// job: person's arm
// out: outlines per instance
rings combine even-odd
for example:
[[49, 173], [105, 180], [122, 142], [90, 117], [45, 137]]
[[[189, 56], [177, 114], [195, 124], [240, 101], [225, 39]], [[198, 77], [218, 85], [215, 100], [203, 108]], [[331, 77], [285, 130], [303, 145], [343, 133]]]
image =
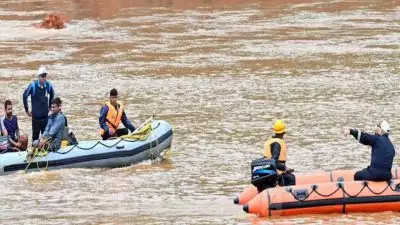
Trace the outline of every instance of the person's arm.
[[16, 138], [19, 139], [20, 137], [20, 133], [18, 121], [18, 120], [16, 116]]
[[280, 161], [279, 160], [280, 152], [281, 148], [280, 144], [275, 142], [271, 145], [271, 149], [272, 157], [270, 158], [274, 159], [278, 170], [286, 170], [286, 168], [285, 164]]
[[51, 103], [54, 98], [55, 94], [55, 92], [53, 86], [49, 80], [48, 83], [49, 87], [48, 85], [48, 91], [50, 96], [48, 97], [50, 97], [49, 100], [49, 109], [51, 109]]
[[11, 137], [8, 137], [9, 144], [10, 142], [12, 146], [14, 147], [18, 147], [21, 145], [19, 143], [14, 141]]
[[100, 127], [107, 133], [109, 132], [109, 129], [106, 123], [106, 117], [108, 113], [108, 106], [106, 105], [104, 105], [101, 109], [100, 111], [99, 122]]
[[28, 96], [32, 94], [32, 89], [35, 88], [31, 85], [33, 84], [31, 83], [24, 92], [23, 95], [23, 100], [24, 108], [26, 113], [29, 114], [28, 98]]
[[2, 131], [2, 132], [4, 136], [8, 136], [8, 132], [5, 126], [4, 125], [4, 117], [5, 119], [4, 115], [2, 118], [1, 116], [0, 123], [2, 124], [0, 124]]
[[68, 127], [68, 121], [67, 117], [63, 114], [65, 119], [65, 127]]
[[46, 139], [48, 137], [55, 138], [57, 134], [60, 129], [65, 127], [65, 121], [64, 116], [60, 115], [58, 115], [56, 119], [48, 129], [46, 126], [46, 130], [43, 135]]
[[127, 117], [125, 113], [125, 110], [122, 114], [121, 121], [125, 127], [129, 129], [132, 133], [135, 129], [135, 128], [131, 122]]
[[356, 129], [350, 129], [350, 134], [361, 143], [365, 145], [369, 145], [371, 146], [375, 144], [378, 136], [370, 134], [360, 131]]

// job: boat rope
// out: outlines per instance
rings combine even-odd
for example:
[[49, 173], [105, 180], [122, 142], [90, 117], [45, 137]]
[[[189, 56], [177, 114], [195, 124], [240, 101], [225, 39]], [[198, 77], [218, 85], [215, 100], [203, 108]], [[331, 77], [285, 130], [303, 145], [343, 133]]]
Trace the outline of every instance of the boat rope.
[[[156, 145], [157, 148], [159, 145], [158, 139], [155, 137]], [[161, 152], [158, 152], [157, 158], [158, 157], [160, 157]], [[152, 136], [155, 136], [153, 133]]]
[[[111, 145], [104, 144], [102, 141], [97, 141], [93, 146], [85, 148], [78, 145], [75, 145], [67, 151], [63, 152], [59, 151], [54, 152], [54, 153], [61, 154], [66, 154], [75, 149], [86, 150], [91, 150], [97, 146], [97, 145], [101, 145], [108, 148], [111, 148], [117, 145], [123, 141], [128, 142], [133, 142], [147, 140], [143, 137], [146, 137], [147, 138], [149, 134], [151, 134], [153, 130], [157, 129], [160, 125], [160, 123], [158, 123], [157, 126], [153, 127], [149, 124], [151, 129], [146, 132], [148, 132], [147, 134], [142, 136], [138, 135], [140, 133], [138, 132], [127, 135], [121, 136], [117, 142]], [[141, 137], [140, 139], [137, 137]]]
[[[149, 150], [150, 148], [149, 154], [149, 158], [152, 160], [157, 158], [158, 156], [159, 158], [159, 153], [158, 155], [154, 155], [151, 151], [151, 150], [153, 147], [157, 147], [159, 145], [158, 140], [155, 136], [155, 133], [151, 133], [149, 137], [150, 138], [149, 145]], [[154, 139], [156, 143], [155, 146], [152, 146], [153, 141]]]
[[159, 153], [159, 158], [164, 158], [164, 157], [171, 149], [170, 145], [168, 148], [167, 148], [163, 151]]
[[[45, 144], [44, 147], [40, 148], [34, 147], [32, 150], [32, 154], [30, 157], [28, 152], [27, 154], [27, 159], [28, 163], [24, 171], [26, 173], [29, 167], [34, 160], [36, 160], [36, 165], [39, 171], [48, 169], [48, 155], [50, 147], [50, 144], [51, 138], [49, 138], [45, 140]], [[46, 165], [44, 169], [39, 168], [39, 164], [40, 160], [44, 157], [46, 157]]]
[[[287, 188], [286, 191], [292, 194], [293, 197], [298, 201], [303, 202], [305, 201], [314, 193], [322, 197], [329, 197], [333, 195], [340, 190], [342, 190], [344, 194], [351, 198], [355, 198], [359, 196], [362, 192], [363, 190], [367, 188], [370, 192], [376, 195], [379, 195], [383, 193], [389, 188], [393, 191], [400, 191], [400, 183], [394, 185], [394, 189], [392, 186], [392, 181], [388, 181], [386, 187], [381, 191], [376, 192], [369, 186], [367, 181], [363, 181], [362, 183], [363, 187], [361, 189], [357, 194], [353, 195], [349, 194], [345, 189], [344, 187], [344, 183], [340, 182], [337, 183], [337, 189], [332, 192], [333, 193], [327, 194], [323, 194], [318, 191], [318, 186], [316, 185], [311, 185], [312, 191], [309, 193], [300, 197], [298, 195], [292, 188]], [[302, 193], [304, 193], [304, 189], [300, 189], [296, 191], [302, 191]]]

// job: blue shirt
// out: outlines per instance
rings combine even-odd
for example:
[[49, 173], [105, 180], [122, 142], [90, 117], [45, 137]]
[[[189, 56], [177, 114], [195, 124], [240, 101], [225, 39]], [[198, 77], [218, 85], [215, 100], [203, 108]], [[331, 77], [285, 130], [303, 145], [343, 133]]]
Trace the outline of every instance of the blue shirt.
[[393, 161], [395, 154], [395, 150], [393, 145], [387, 134], [381, 135], [383, 136], [365, 133], [351, 128], [350, 132], [355, 138], [359, 140], [359, 142], [365, 145], [368, 145], [372, 147], [371, 160], [370, 167], [378, 169], [390, 171], [392, 167]]
[[6, 116], [3, 116], [1, 119], [1, 125], [2, 129], [6, 130], [8, 134], [8, 137], [15, 141], [16, 141], [18, 137], [17, 138], [17, 134], [19, 130], [18, 122], [17, 117], [17, 116], [13, 115], [10, 121]]
[[65, 122], [65, 118], [63, 114], [62, 113], [59, 113], [55, 114], [51, 114], [49, 117], [47, 125], [43, 134], [43, 138], [51, 138], [51, 146], [54, 146], [54, 150], [56, 150], [60, 149], [62, 140], [64, 135]]
[[28, 112], [28, 96], [31, 96], [32, 111], [32, 117], [38, 119], [44, 119], [48, 118], [48, 116], [49, 110], [51, 106], [51, 102], [55, 95], [55, 92], [52, 85], [49, 81], [45, 81], [42, 88], [39, 81], [40, 80], [36, 80], [31, 83], [24, 92], [23, 95], [23, 101], [24, 107], [26, 112]]

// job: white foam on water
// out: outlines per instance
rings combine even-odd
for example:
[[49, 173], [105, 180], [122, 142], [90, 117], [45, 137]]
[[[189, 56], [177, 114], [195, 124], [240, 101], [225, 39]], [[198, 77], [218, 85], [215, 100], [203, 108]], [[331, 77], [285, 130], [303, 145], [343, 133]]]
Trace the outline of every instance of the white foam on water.
[[0, 16], [31, 16], [42, 15], [48, 12], [45, 11], [39, 11], [41, 10], [33, 11], [21, 11], [7, 10], [0, 8]]

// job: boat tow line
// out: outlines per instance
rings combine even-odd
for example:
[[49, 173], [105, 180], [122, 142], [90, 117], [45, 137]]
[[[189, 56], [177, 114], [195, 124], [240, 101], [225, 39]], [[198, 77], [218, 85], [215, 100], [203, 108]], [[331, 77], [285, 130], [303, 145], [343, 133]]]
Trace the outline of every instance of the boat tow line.
[[311, 185], [311, 187], [312, 191], [308, 194], [307, 195], [307, 190], [294, 190], [294, 192], [292, 188], [286, 188], [286, 191], [292, 194], [293, 198], [297, 200], [298, 201], [303, 202], [307, 200], [311, 195], [312, 193], [316, 193], [318, 195], [322, 197], [329, 197], [335, 194], [337, 191], [342, 190], [344, 194], [351, 198], [356, 198], [361, 194], [363, 190], [367, 188], [370, 192], [376, 195], [379, 195], [383, 193], [389, 188], [393, 191], [400, 192], [400, 183], [394, 184], [394, 187], [392, 187], [393, 181], [387, 181], [387, 185], [382, 191], [378, 192], [376, 192], [370, 188], [367, 181], [363, 181], [362, 183], [363, 187], [361, 189], [357, 194], [353, 195], [349, 194], [344, 188], [344, 183], [340, 182], [337, 183], [337, 189], [331, 193], [329, 194], [323, 194], [317, 191], [318, 187], [318, 185]]

